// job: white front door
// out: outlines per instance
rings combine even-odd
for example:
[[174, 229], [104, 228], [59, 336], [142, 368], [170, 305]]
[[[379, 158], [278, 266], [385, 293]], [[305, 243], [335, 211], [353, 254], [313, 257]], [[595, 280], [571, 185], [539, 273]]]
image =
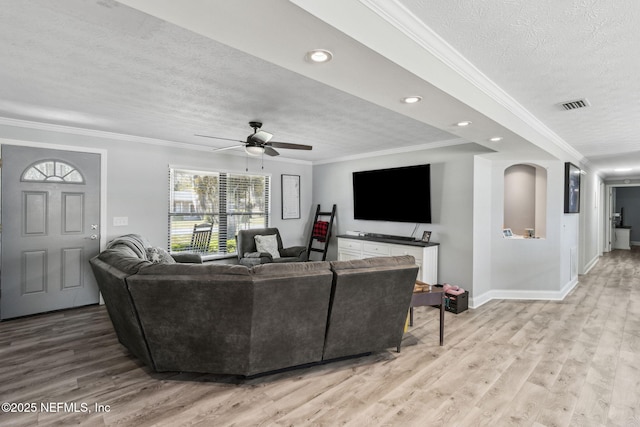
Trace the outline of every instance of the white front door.
[[99, 252], [100, 181], [100, 154], [7, 145], [2, 145], [2, 215], [0, 297], [0, 318], [4, 319], [90, 304], [99, 303], [99, 292], [91, 271], [88, 260]]

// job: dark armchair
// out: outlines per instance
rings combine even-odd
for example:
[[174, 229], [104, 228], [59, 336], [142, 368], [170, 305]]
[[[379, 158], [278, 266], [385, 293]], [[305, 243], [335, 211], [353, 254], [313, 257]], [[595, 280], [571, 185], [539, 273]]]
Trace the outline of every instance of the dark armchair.
[[[239, 230], [237, 237], [237, 245], [238, 261], [240, 265], [250, 266], [267, 263], [276, 262], [280, 263], [285, 262], [303, 262], [308, 260], [306, 247], [302, 246], [296, 246], [284, 248], [278, 228], [263, 228], [261, 229]], [[256, 236], [274, 236], [277, 244], [277, 253], [275, 257], [272, 253], [262, 251], [258, 251], [256, 243]]]

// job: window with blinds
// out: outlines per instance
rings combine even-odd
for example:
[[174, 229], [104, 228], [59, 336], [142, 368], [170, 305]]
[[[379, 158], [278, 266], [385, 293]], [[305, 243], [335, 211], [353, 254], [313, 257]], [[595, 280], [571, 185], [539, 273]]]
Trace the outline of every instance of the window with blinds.
[[[265, 175], [251, 175], [245, 174], [199, 171], [170, 168], [169, 245], [171, 252], [197, 251], [206, 255], [220, 255], [236, 253], [236, 235], [238, 230], [267, 227], [269, 223], [270, 205], [269, 191], [270, 187], [270, 177]], [[194, 234], [195, 230], [207, 229], [209, 224], [211, 231], [208, 246], [202, 247], [202, 236], [195, 238]], [[195, 247], [196, 241], [201, 247]]]

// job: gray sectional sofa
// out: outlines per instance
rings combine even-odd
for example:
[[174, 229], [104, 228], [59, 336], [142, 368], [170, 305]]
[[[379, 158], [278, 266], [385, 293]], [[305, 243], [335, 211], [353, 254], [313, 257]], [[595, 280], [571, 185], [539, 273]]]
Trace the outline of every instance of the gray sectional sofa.
[[412, 256], [384, 257], [350, 261], [278, 263], [254, 266], [190, 263], [177, 263], [166, 254], [162, 260], [154, 255], [152, 261], [145, 241], [140, 236], [128, 235], [117, 239], [90, 262], [119, 341], [134, 355], [156, 371], [184, 371], [248, 376], [396, 347], [399, 350], [418, 268]]

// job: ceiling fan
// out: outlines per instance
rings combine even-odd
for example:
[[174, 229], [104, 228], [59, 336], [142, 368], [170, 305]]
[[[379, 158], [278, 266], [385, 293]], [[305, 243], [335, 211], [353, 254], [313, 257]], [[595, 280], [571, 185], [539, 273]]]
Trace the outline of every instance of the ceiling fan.
[[271, 141], [273, 135], [261, 129], [263, 123], [256, 121], [250, 121], [249, 126], [254, 129], [254, 133], [247, 136], [246, 141], [225, 138], [199, 134], [195, 134], [195, 136], [239, 142], [243, 145], [236, 145], [217, 149], [213, 151], [219, 151], [237, 148], [244, 146], [246, 153], [252, 155], [257, 155], [266, 154], [270, 156], [277, 156], [280, 154], [274, 148], [306, 150], [312, 150], [312, 146], [306, 145]]

